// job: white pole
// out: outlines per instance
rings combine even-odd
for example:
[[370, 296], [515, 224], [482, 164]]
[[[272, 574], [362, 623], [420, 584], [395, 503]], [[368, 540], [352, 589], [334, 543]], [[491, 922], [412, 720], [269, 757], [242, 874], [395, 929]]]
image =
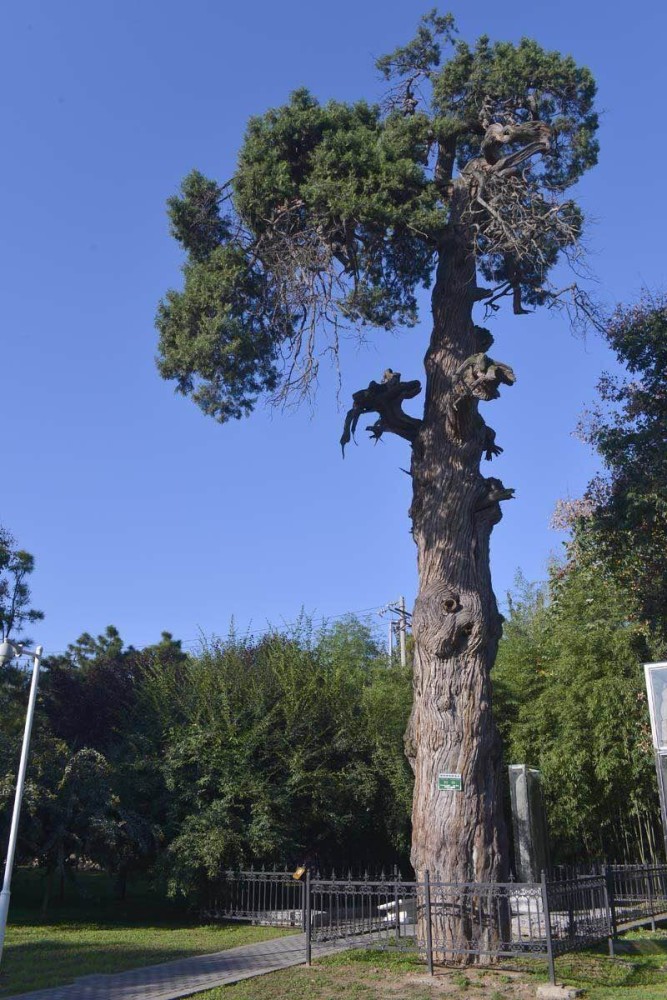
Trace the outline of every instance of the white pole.
[[400, 644], [400, 661], [402, 669], [406, 667], [406, 616], [405, 597], [401, 596], [399, 601], [400, 613], [400, 630], [399, 634]]
[[392, 621], [389, 621], [388, 630], [388, 664], [390, 668], [392, 666], [393, 656], [393, 625]]
[[0, 962], [2, 957], [10, 896], [10, 888], [18, 831], [20, 812], [28, 758], [30, 740], [38, 687], [40, 663], [43, 650], [43, 646], [38, 646], [34, 653], [33, 670], [22, 747], [12, 817], [2, 891], [0, 893]]

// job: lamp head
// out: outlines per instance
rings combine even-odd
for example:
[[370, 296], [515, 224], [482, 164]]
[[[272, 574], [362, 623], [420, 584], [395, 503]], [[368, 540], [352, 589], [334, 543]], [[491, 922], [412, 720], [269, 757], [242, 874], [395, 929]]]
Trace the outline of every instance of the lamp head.
[[5, 639], [0, 644], [0, 668], [10, 664], [12, 659], [17, 655], [18, 651], [11, 642]]

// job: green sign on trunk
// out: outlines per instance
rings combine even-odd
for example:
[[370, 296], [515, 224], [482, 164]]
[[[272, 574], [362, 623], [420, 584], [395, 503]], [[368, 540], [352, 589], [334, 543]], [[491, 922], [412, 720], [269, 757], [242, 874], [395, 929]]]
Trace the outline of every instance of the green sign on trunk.
[[462, 781], [461, 774], [453, 773], [438, 773], [438, 791], [462, 791]]

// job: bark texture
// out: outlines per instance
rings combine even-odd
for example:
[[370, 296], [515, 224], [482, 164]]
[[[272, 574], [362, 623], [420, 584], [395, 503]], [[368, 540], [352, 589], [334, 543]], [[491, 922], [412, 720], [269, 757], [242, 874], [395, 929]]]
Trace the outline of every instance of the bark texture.
[[[492, 526], [501, 519], [499, 502], [512, 496], [499, 480], [481, 475], [480, 457], [497, 453], [493, 435], [478, 412], [478, 400], [495, 398], [499, 384], [515, 381], [510, 367], [491, 361], [484, 352], [490, 345], [488, 332], [474, 325], [472, 310], [479, 297], [471, 232], [460, 220], [467, 208], [468, 190], [462, 182], [453, 194], [452, 221], [441, 250], [433, 296], [433, 331], [425, 362], [427, 378], [424, 418], [413, 444], [412, 471], [414, 491], [411, 511], [413, 532], [418, 551], [419, 591], [412, 620], [415, 645], [413, 710], [406, 738], [406, 751], [414, 771], [412, 864], [417, 873], [448, 882], [502, 881], [506, 876], [506, 833], [502, 810], [501, 781], [502, 759], [500, 738], [492, 717], [490, 673], [501, 632], [501, 620], [490, 582], [489, 543]], [[484, 928], [461, 927], [461, 913], [439, 913], [436, 938], [445, 949], [459, 938], [500, 933], [492, 921]], [[438, 791], [438, 773], [461, 774], [462, 791]]]
[[[511, 294], [515, 312], [522, 312], [520, 263], [531, 256], [535, 234], [545, 226], [542, 203], [531, 199], [527, 176], [518, 169], [534, 156], [549, 150], [549, 128], [537, 121], [514, 126], [490, 125], [481, 144], [481, 156], [470, 161], [455, 180], [452, 176], [454, 155], [446, 145], [441, 146], [434, 176], [451, 211], [439, 248], [432, 302], [433, 330], [425, 360], [426, 394], [423, 420], [404, 415], [401, 402], [417, 394], [419, 382], [405, 382], [389, 369], [382, 384], [374, 382], [354, 395], [341, 442], [344, 448], [362, 413], [377, 412], [380, 419], [368, 428], [374, 438], [389, 430], [412, 443], [413, 502], [410, 511], [418, 553], [419, 589], [412, 619], [415, 644], [413, 709], [406, 736], [406, 751], [415, 775], [412, 823], [412, 864], [420, 879], [427, 870], [432, 880], [450, 883], [503, 882], [507, 877], [507, 838], [502, 805], [502, 754], [500, 737], [493, 719], [490, 673], [495, 659], [502, 623], [490, 581], [489, 546], [492, 528], [501, 518], [500, 503], [514, 495], [499, 479], [482, 475], [480, 461], [500, 454], [493, 431], [479, 414], [479, 402], [497, 399], [501, 385], [511, 386], [516, 379], [510, 366], [487, 355], [494, 338], [473, 321], [473, 307], [482, 299], [493, 309], [496, 298]], [[507, 915], [500, 906], [486, 912], [463, 891], [435, 907], [431, 917], [435, 948], [441, 957], [497, 950], [497, 942], [507, 931]], [[503, 285], [491, 291], [478, 287], [476, 253], [481, 235], [496, 254], [505, 258]], [[455, 774], [461, 777], [461, 791], [439, 789], [438, 775]], [[556, 237], [568, 241], [567, 224], [556, 222]], [[527, 145], [502, 157], [503, 147], [526, 141]]]

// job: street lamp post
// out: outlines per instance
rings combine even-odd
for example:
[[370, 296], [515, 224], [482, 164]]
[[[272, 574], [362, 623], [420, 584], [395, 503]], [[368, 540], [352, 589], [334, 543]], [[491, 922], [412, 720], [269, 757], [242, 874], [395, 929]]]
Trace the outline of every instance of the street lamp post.
[[2, 890], [0, 894], [0, 962], [2, 957], [9, 904], [11, 879], [18, 832], [19, 819], [28, 758], [30, 740], [38, 687], [40, 663], [43, 651], [42, 646], [37, 646], [34, 651], [26, 650], [21, 644], [15, 645], [5, 639], [0, 645], [0, 668], [6, 665], [15, 657], [25, 655], [33, 657], [33, 670], [16, 788]]

